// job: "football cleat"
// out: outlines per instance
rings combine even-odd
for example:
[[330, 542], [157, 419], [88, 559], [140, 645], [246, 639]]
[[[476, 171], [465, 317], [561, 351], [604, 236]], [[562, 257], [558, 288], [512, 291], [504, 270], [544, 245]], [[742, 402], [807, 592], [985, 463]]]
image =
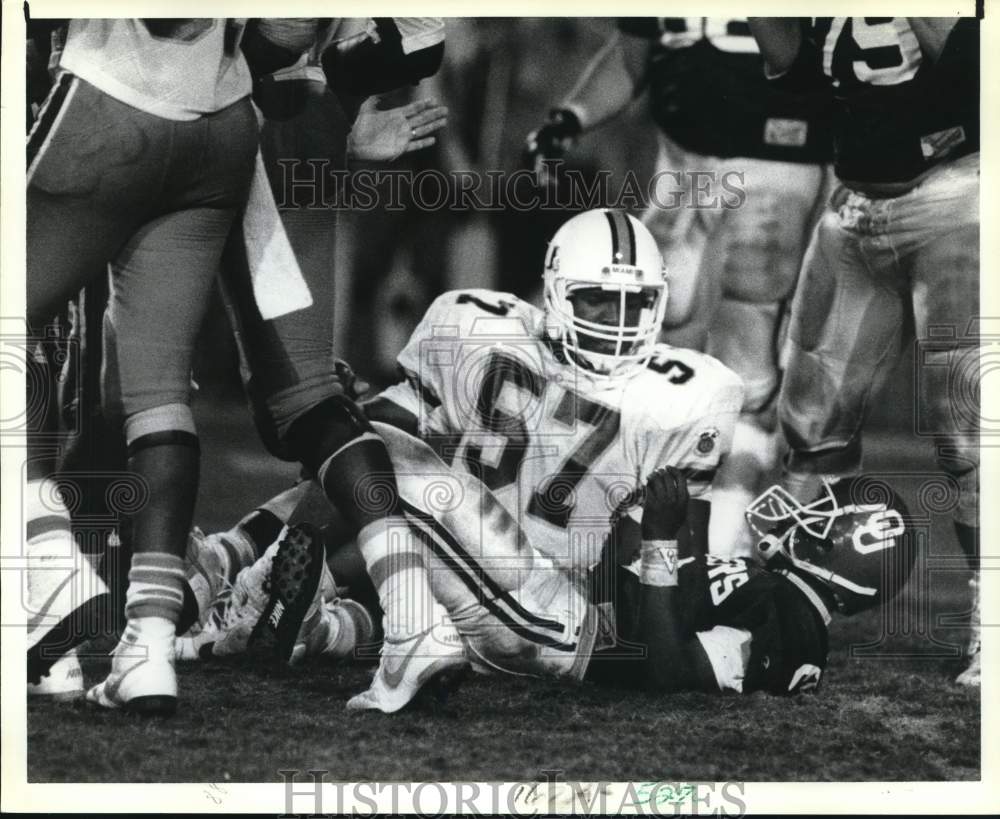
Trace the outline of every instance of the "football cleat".
[[316, 635], [309, 635], [309, 654], [316, 653], [335, 658], [347, 658], [353, 656], [355, 647], [373, 642], [375, 631], [375, 624], [370, 612], [360, 603], [351, 599], [337, 599], [323, 603], [321, 608], [324, 628], [316, 629]]
[[969, 583], [972, 593], [972, 611], [970, 621], [970, 636], [965, 654], [969, 661], [968, 667], [957, 676], [955, 682], [960, 685], [967, 686], [981, 686], [981, 632], [979, 578], [974, 576]]
[[273, 558], [278, 548], [274, 543], [254, 564], [240, 570], [234, 583], [223, 582], [214, 600], [203, 615], [200, 627], [176, 639], [175, 644], [175, 659], [184, 661], [236, 655], [246, 651], [251, 634], [267, 605], [269, 593], [267, 587]]
[[84, 691], [83, 672], [75, 650], [71, 650], [52, 665], [47, 675], [43, 676], [38, 684], [27, 683], [27, 692], [29, 697], [47, 697], [57, 701], [68, 701], [83, 697]]
[[250, 645], [253, 650], [271, 654], [282, 663], [296, 666], [309, 652], [309, 638], [323, 623], [325, 610], [321, 593], [321, 583], [326, 565], [325, 548], [322, 535], [314, 525], [302, 523], [288, 528], [285, 536], [280, 542], [272, 564], [269, 583], [270, 597], [250, 636]]
[[86, 695], [87, 701], [103, 707], [147, 715], [170, 715], [177, 709], [177, 684], [174, 666], [174, 650], [175, 628], [173, 623], [161, 617], [146, 617], [129, 620], [124, 633], [112, 655], [111, 671], [106, 679], [89, 690]]
[[349, 711], [377, 710], [387, 713], [397, 712], [410, 703], [423, 687], [445, 690], [451, 680], [464, 676], [469, 664], [465, 656], [461, 638], [453, 624], [448, 619], [404, 641], [384, 640], [379, 665], [372, 683], [367, 690], [351, 698], [346, 707]]

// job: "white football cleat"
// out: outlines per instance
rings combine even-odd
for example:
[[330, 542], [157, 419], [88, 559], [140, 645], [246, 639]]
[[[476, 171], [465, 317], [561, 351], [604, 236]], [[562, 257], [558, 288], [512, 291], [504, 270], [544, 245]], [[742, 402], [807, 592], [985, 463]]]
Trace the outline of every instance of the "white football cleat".
[[969, 582], [972, 593], [972, 611], [970, 619], [970, 636], [965, 655], [969, 660], [969, 666], [957, 676], [955, 682], [960, 685], [977, 687], [981, 685], [981, 628], [979, 583], [978, 576], [974, 576]]
[[177, 709], [177, 686], [174, 659], [175, 624], [161, 616], [129, 619], [123, 636], [113, 653], [111, 671], [106, 679], [89, 690], [86, 695], [87, 701], [108, 709], [121, 709], [129, 712], [151, 715], [169, 715]]
[[381, 652], [380, 663], [369, 689], [351, 698], [346, 707], [349, 711], [377, 710], [387, 713], [393, 713], [405, 707], [423, 687], [433, 680], [443, 684], [453, 676], [463, 675], [470, 665], [465, 657], [461, 638], [449, 618], [404, 641], [384, 640]]
[[204, 613], [199, 627], [175, 640], [175, 656], [177, 660], [186, 661], [241, 654], [245, 652], [252, 632], [268, 602], [269, 595], [265, 588], [271, 571], [272, 561], [279, 544], [273, 544], [253, 565], [240, 570], [234, 583], [224, 582], [212, 603]]
[[46, 697], [58, 701], [68, 701], [78, 699], [84, 695], [83, 674], [75, 648], [63, 656], [52, 666], [47, 675], [43, 676], [38, 684], [27, 683], [27, 693], [29, 697]]

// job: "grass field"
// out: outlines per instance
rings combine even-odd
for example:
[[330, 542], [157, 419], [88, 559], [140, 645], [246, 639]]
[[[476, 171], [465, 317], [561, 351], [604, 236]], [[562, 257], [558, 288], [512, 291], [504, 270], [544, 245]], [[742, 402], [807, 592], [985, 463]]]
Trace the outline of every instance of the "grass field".
[[[947, 515], [929, 517], [929, 546], [899, 607], [833, 623], [830, 659], [820, 694], [789, 700], [758, 694], [744, 697], [689, 694], [665, 697], [535, 680], [471, 677], [445, 704], [429, 703], [392, 717], [344, 712], [346, 699], [367, 685], [369, 669], [315, 662], [298, 673], [268, 674], [244, 661], [180, 666], [181, 708], [172, 719], [143, 719], [97, 711], [82, 704], [30, 703], [28, 709], [28, 779], [32, 782], [281, 782], [280, 769], [328, 769], [330, 780], [540, 780], [546, 770], [559, 769], [570, 780], [738, 780], [759, 781], [977, 780], [980, 774], [980, 691], [958, 688], [951, 681], [959, 667], [955, 652], [964, 639], [964, 630], [941, 619], [967, 608], [966, 576], [952, 540]], [[197, 522], [208, 531], [229, 526], [254, 503], [285, 487], [296, 470], [264, 457], [241, 407], [201, 409], [205, 468]], [[928, 450], [900, 459], [900, 440], [874, 439], [869, 449], [869, 470], [890, 472], [914, 511], [917, 507], [915, 481], [934, 471]], [[89, 659], [83, 664], [89, 681], [98, 681], [107, 668], [107, 659]]]

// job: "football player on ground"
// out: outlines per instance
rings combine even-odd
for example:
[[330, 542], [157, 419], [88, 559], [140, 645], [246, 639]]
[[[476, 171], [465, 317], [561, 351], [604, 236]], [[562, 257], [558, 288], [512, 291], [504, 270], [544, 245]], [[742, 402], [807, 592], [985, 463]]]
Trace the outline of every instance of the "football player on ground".
[[[656, 470], [645, 485], [641, 532], [614, 525], [628, 519], [618, 514], [602, 554], [587, 583], [523, 543], [523, 533], [486, 489], [447, 467], [425, 447], [408, 461], [420, 470], [399, 483], [407, 511], [419, 524], [433, 587], [455, 621], [468, 658], [480, 672], [556, 677], [667, 692], [690, 690], [792, 694], [816, 690], [826, 665], [831, 614], [852, 615], [888, 602], [905, 586], [916, 557], [914, 540], [905, 533], [906, 510], [899, 496], [883, 482], [862, 478], [826, 484], [817, 500], [804, 506], [775, 485], [747, 508], [748, 521], [760, 536], [756, 551], [762, 562], [709, 555], [686, 521], [690, 505], [684, 471], [669, 467]], [[274, 558], [245, 569], [213, 637], [216, 655], [241, 652], [258, 642], [292, 664], [314, 655], [346, 659], [371, 646], [377, 610], [342, 598], [324, 559], [330, 535], [309, 524], [298, 524], [267, 551]], [[488, 511], [489, 538], [470, 544], [456, 513], [463, 503]], [[447, 509], [427, 500], [444, 492], [454, 499], [463, 490], [471, 490]], [[401, 674], [406, 663], [426, 665], [424, 652], [416, 652], [390, 673]], [[415, 446], [400, 433], [398, 448], [387, 435], [391, 452]], [[186, 652], [195, 646], [191, 638], [179, 640]], [[271, 576], [270, 596], [262, 585]]]
[[862, 466], [861, 432], [873, 394], [892, 369], [902, 348], [903, 328], [913, 320], [917, 342], [918, 424], [936, 437], [939, 465], [952, 479], [955, 530], [972, 571], [973, 607], [967, 669], [956, 679], [961, 684], [980, 684], [978, 569], [978, 444], [980, 343], [975, 323], [979, 315], [979, 26], [974, 18], [891, 18], [818, 18], [810, 24], [793, 18], [752, 18], [751, 23], [775, 86], [793, 89], [832, 87], [837, 104], [834, 134], [836, 172], [839, 182], [812, 237], [793, 304], [788, 367], [777, 407], [781, 425], [792, 449], [783, 481], [792, 494], [804, 498], [823, 476], [857, 474]]
[[[545, 583], [563, 575], [581, 580], [598, 559], [609, 530], [608, 515], [656, 469], [669, 464], [686, 470], [691, 484], [690, 524], [696, 538], [707, 539], [711, 483], [731, 440], [743, 393], [737, 376], [708, 355], [656, 343], [667, 296], [662, 261], [652, 236], [637, 220], [620, 212], [596, 209], [572, 218], [554, 236], [545, 258], [546, 309], [542, 312], [511, 295], [479, 290], [446, 293], [435, 301], [398, 359], [405, 378], [365, 405], [365, 414], [388, 444], [403, 500], [404, 525], [394, 527], [395, 550], [362, 553], [386, 615], [387, 643], [407, 616], [404, 607], [420, 607], [415, 581], [427, 582], [463, 635], [470, 633], [464, 595], [484, 584], [488, 596], [521, 594], [545, 608], [563, 587]], [[419, 688], [421, 669], [462, 659], [462, 646], [435, 633], [404, 687], [382, 664], [372, 689], [353, 701], [351, 706], [391, 711], [403, 706]], [[567, 600], [566, 622], [545, 621], [537, 645], [551, 645], [557, 632], [556, 666], [573, 655], [565, 650], [586, 610], [584, 597]], [[354, 489], [358, 501], [377, 506], [386, 476], [373, 475]], [[504, 602], [516, 628], [534, 633], [533, 617], [521, 603]], [[436, 509], [435, 493], [445, 502], [452, 492], [457, 500], [455, 509]], [[429, 475], [441, 475], [439, 489], [425, 484]], [[434, 513], [446, 515], [447, 525], [437, 526]], [[638, 523], [630, 517], [622, 525], [637, 531]], [[418, 567], [406, 583], [400, 574]]]
[[828, 93], [787, 93], [770, 87], [763, 77], [763, 61], [744, 18], [623, 18], [615, 34], [591, 63], [572, 92], [550, 114], [548, 122], [528, 137], [528, 155], [544, 173], [544, 160], [560, 157], [578, 138], [617, 116], [647, 87], [650, 114], [657, 127], [659, 147], [652, 200], [642, 219], [666, 256], [671, 292], [663, 339], [673, 344], [705, 350], [742, 376], [746, 395], [732, 450], [721, 471], [714, 495], [710, 548], [714, 554], [724, 542], [730, 554], [748, 555], [754, 540], [742, 513], [751, 499], [776, 477], [780, 454], [775, 409], [781, 374], [778, 354], [783, 325], [811, 227], [820, 208], [828, 177], [825, 165], [831, 158]]
[[[60, 74], [27, 140], [27, 318], [36, 334], [82, 286], [111, 265], [111, 298], [105, 320], [104, 402], [124, 429], [130, 467], [149, 494], [132, 519], [134, 542], [126, 605], [128, 625], [113, 655], [110, 676], [88, 692], [88, 699], [104, 707], [167, 714], [177, 707], [172, 643], [182, 608], [183, 558], [197, 487], [198, 443], [189, 406], [191, 352], [230, 225], [246, 197], [257, 144], [256, 121], [250, 102], [251, 71], [239, 47], [255, 52], [266, 71], [293, 61], [306, 45], [295, 40], [295, 23], [272, 39], [263, 23], [247, 29], [245, 19], [70, 20]], [[68, 509], [52, 477], [52, 452], [39, 452], [44, 436], [30, 435], [26, 498], [29, 607], [34, 613], [29, 634], [28, 681], [36, 684], [58, 658], [95, 631], [94, 606], [105, 590], [73, 543]], [[31, 385], [45, 383], [43, 375], [29, 379], [28, 405], [48, 399]]]

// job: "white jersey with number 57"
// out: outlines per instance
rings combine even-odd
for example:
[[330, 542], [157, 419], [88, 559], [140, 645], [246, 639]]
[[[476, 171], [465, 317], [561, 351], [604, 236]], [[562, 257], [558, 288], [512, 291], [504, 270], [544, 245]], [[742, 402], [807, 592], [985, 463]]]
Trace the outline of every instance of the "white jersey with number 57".
[[712, 481], [722, 456], [728, 451], [742, 401], [741, 379], [714, 358], [694, 351], [659, 344], [647, 367], [629, 378], [605, 379], [588, 376], [564, 360], [560, 345], [546, 341], [544, 312], [512, 295], [485, 290], [446, 292], [432, 304], [398, 359], [406, 380], [387, 389], [382, 395], [418, 417], [420, 436], [434, 445], [447, 463], [480, 479], [521, 525], [533, 546], [564, 567], [585, 568], [599, 559], [611, 514], [626, 495], [642, 485], [653, 470], [668, 465], [685, 469], [692, 498], [709, 499]]

